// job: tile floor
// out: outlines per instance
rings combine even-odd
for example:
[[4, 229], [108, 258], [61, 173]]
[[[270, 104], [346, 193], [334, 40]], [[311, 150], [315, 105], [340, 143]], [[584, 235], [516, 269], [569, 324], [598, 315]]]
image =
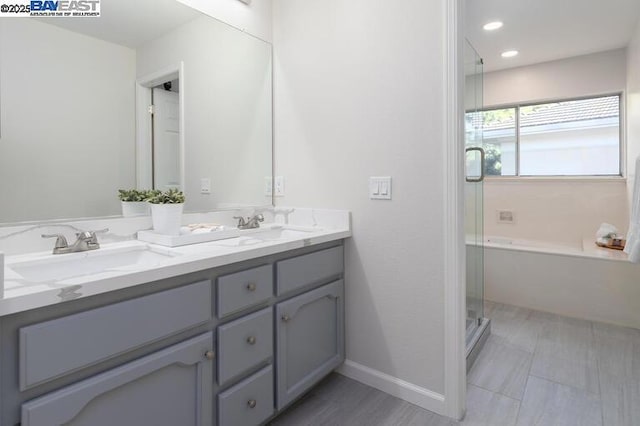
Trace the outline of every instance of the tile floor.
[[462, 422], [455, 422], [427, 411], [340, 375], [333, 374], [270, 424], [277, 426], [352, 425], [493, 426], [640, 426], [640, 330], [631, 329], [569, 318], [496, 303], [486, 302], [486, 316], [492, 319], [492, 334], [468, 375], [467, 414]]

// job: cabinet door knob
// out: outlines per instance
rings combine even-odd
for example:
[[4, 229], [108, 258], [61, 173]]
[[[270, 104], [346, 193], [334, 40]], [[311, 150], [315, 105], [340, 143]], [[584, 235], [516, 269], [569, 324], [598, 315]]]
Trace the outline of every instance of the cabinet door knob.
[[251, 345], [254, 345], [256, 342], [256, 337], [252, 336], [251, 336], [247, 338], [247, 343]]
[[215, 352], [213, 351], [208, 351], [204, 353], [205, 357], [205, 358], [209, 360], [213, 360], [215, 357]]
[[287, 315], [286, 314], [282, 316], [281, 319], [285, 322], [289, 322], [291, 318]]
[[252, 409], [256, 407], [257, 403], [257, 401], [252, 399], [247, 402], [247, 403], [250, 409], [251, 407]]
[[257, 287], [255, 283], [251, 282], [247, 284], [247, 290], [252, 292], [256, 290]]

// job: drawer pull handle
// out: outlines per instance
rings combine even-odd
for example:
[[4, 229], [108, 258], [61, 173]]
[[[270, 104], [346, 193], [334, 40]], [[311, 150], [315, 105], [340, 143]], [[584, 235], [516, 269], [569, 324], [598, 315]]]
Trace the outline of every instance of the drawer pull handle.
[[256, 337], [252, 336], [251, 336], [247, 338], [247, 343], [251, 345], [255, 345], [256, 341]]
[[248, 283], [247, 286], [247, 290], [251, 292], [253, 292], [255, 291], [257, 287], [255, 283]]
[[252, 399], [247, 402], [247, 403], [250, 409], [251, 407], [252, 409], [256, 407], [257, 403], [257, 401]]
[[287, 322], [289, 322], [291, 320], [290, 316], [289, 316], [285, 314], [281, 317], [282, 321]]
[[213, 360], [215, 357], [215, 355], [214, 351], [208, 351], [204, 353], [205, 357], [205, 358], [209, 360]]

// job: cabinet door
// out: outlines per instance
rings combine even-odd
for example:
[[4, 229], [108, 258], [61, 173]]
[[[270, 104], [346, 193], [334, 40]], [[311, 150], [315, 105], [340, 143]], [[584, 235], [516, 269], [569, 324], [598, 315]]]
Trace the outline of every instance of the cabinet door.
[[213, 361], [209, 359], [213, 357], [213, 333], [207, 333], [104, 373], [23, 404], [22, 409], [22, 426], [51, 426], [55, 425], [84, 426], [139, 426], [143, 425], [166, 426], [212, 426], [213, 416]]
[[339, 280], [281, 303], [277, 305], [277, 402], [279, 410], [311, 387], [344, 361], [344, 316], [343, 281]]

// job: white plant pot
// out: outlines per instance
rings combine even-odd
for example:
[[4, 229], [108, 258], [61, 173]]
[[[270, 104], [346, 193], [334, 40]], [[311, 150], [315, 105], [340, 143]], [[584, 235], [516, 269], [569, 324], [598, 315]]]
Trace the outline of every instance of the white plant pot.
[[145, 201], [139, 202], [125, 202], [121, 202], [122, 206], [122, 213], [123, 217], [146, 216], [150, 214], [149, 204]]
[[151, 204], [151, 208], [153, 228], [155, 232], [166, 235], [180, 235], [181, 220], [184, 204]]

